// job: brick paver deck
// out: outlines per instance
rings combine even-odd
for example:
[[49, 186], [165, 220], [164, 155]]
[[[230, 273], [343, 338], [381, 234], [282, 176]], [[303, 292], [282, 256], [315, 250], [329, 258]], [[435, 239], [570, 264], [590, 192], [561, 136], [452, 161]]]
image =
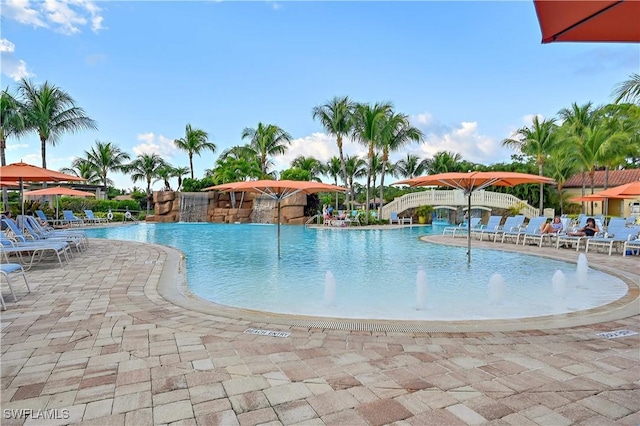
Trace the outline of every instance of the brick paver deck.
[[[640, 335], [606, 339], [595, 333], [624, 329], [640, 332], [637, 298], [635, 315], [611, 321], [573, 327], [501, 332], [497, 331], [434, 333], [371, 332], [295, 327], [239, 320], [218, 314], [212, 304], [209, 312], [186, 309], [166, 300], [157, 292], [160, 281], [172, 276], [177, 288], [182, 273], [174, 251], [156, 245], [92, 240], [89, 249], [64, 268], [36, 266], [27, 275], [34, 292], [29, 294], [17, 283], [17, 304], [7, 293], [8, 310], [1, 314], [2, 333], [1, 380], [2, 424], [191, 425], [317, 424], [356, 425], [492, 424], [499, 425], [640, 424]], [[590, 264], [622, 272], [640, 285], [638, 258], [589, 254]], [[473, 245], [530, 251], [547, 256], [564, 256], [569, 251], [478, 242]], [[248, 327], [292, 332], [287, 338], [243, 334]], [[463, 244], [462, 239], [431, 237], [440, 243]]]

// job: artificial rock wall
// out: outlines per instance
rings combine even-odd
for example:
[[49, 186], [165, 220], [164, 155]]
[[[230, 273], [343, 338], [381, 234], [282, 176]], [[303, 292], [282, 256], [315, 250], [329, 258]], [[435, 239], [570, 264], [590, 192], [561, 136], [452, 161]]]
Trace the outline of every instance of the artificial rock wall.
[[[252, 221], [252, 216], [256, 195], [251, 193], [235, 193], [236, 208], [232, 208], [231, 193], [220, 193], [211, 191], [207, 193], [207, 208], [206, 217], [209, 222], [224, 223], [248, 223]], [[180, 218], [181, 198], [185, 195], [179, 192], [169, 191], [155, 191], [153, 195], [154, 209], [154, 214], [147, 216], [146, 220], [150, 222], [178, 222]], [[282, 201], [281, 206], [281, 224], [304, 224], [308, 218], [304, 216], [304, 208], [307, 203], [307, 196], [303, 194], [297, 194]], [[277, 209], [273, 208], [271, 224], [277, 222]]]

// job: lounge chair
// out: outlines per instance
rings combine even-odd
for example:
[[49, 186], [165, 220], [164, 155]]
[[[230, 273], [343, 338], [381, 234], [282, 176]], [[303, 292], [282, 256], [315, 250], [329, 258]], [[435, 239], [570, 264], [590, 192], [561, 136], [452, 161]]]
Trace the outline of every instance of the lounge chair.
[[[12, 283], [12, 279], [19, 276], [23, 278], [28, 292], [31, 292], [30, 286], [26, 277], [24, 268], [20, 264], [14, 263], [2, 263], [0, 266], [0, 274], [6, 278], [10, 291], [14, 301], [17, 301]], [[6, 310], [6, 305], [4, 299], [0, 292], [0, 301], [3, 309]]]
[[390, 215], [390, 224], [392, 225], [395, 223], [399, 225], [400, 225], [400, 220], [397, 212], [391, 212]]
[[567, 229], [569, 222], [568, 218], [561, 218], [562, 230], [558, 233], [542, 233], [540, 229], [531, 234], [523, 234], [523, 245], [527, 244], [527, 242], [538, 242], [540, 248], [546, 240], [550, 244], [548, 245], [553, 246], [553, 240], [563, 233]]
[[535, 234], [537, 231], [539, 234], [541, 225], [546, 221], [546, 217], [539, 216], [530, 219], [528, 223], [524, 228], [520, 227], [517, 229], [503, 232], [501, 242], [504, 243], [506, 239], [507, 241], [510, 240], [518, 244], [520, 243], [520, 238], [526, 234]]
[[488, 232], [485, 233], [489, 236], [493, 235], [493, 240], [495, 243], [498, 239], [502, 240], [502, 235], [506, 232], [512, 232], [517, 231], [524, 226], [523, 225], [525, 219], [525, 215], [516, 215], [507, 217], [504, 224], [500, 226], [492, 233]]
[[[457, 235], [466, 235], [468, 231], [468, 222], [463, 222], [457, 226], [445, 227], [442, 234], [443, 236], [449, 234], [454, 238]], [[481, 218], [473, 217], [470, 220], [471, 229], [478, 228], [481, 226], [480, 222]]]
[[85, 250], [88, 246], [88, 239], [83, 231], [78, 230], [60, 231], [55, 230], [51, 231], [46, 230], [32, 217], [19, 215], [18, 219], [21, 229], [23, 225], [35, 241], [63, 241], [75, 245], [78, 252]]
[[107, 218], [103, 218], [95, 217], [93, 211], [89, 209], [85, 209], [84, 211], [85, 213], [86, 219], [90, 222], [95, 224], [106, 223], [108, 222]]
[[637, 239], [629, 240], [625, 241], [623, 247], [623, 256], [631, 255], [632, 254], [636, 254], [636, 255], [640, 253], [640, 238], [635, 238]]
[[[586, 248], [586, 241], [590, 238], [594, 237], [568, 235], [568, 232], [574, 232], [584, 227], [589, 216], [581, 215], [581, 221], [566, 231], [556, 237], [556, 248], [559, 248], [561, 245], [567, 247], [571, 247], [575, 242], [576, 252], [580, 250], [581, 245], [585, 245]], [[599, 237], [604, 236], [603, 227], [602, 223], [598, 220], [596, 220], [596, 224], [601, 231], [595, 237]]]
[[493, 235], [500, 225], [502, 218], [501, 216], [491, 215], [486, 225], [484, 225], [479, 229], [472, 229], [471, 234], [473, 236], [479, 236], [480, 241], [482, 241], [485, 235]]
[[606, 249], [608, 248], [608, 255], [611, 255], [614, 247], [619, 251], [624, 251], [624, 243], [628, 241], [637, 239], [640, 230], [636, 228], [628, 228], [624, 227], [622, 228], [617, 228], [609, 229], [604, 237], [596, 237], [588, 238], [586, 242], [585, 252], [588, 252], [590, 248], [597, 248], [602, 247]]
[[63, 214], [64, 222], [68, 223], [71, 226], [84, 226], [85, 222], [80, 218], [76, 217], [72, 211], [68, 210], [63, 210]]
[[[63, 266], [61, 255], [65, 258], [66, 262], [69, 263], [69, 254], [71, 249], [69, 244], [64, 242], [41, 242], [35, 241], [21, 242], [11, 241], [3, 233], [0, 237], [0, 253], [8, 260], [10, 255], [14, 255], [22, 265], [27, 265], [25, 269], [30, 269], [35, 263], [39, 263], [46, 254], [53, 253], [57, 258], [61, 268], [65, 267]], [[28, 265], [23, 256], [29, 257]]]

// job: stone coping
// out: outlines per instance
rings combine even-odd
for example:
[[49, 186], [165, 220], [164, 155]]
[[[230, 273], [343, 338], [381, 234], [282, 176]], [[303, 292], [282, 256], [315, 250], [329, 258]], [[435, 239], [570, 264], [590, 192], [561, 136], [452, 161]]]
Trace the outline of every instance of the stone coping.
[[[187, 286], [185, 258], [179, 250], [160, 245], [168, 254], [158, 284], [157, 291], [164, 299], [189, 311], [248, 322], [307, 328], [364, 331], [419, 333], [458, 332], [496, 332], [550, 329], [572, 327], [593, 324], [621, 319], [640, 314], [640, 277], [636, 260], [629, 257], [589, 254], [589, 266], [620, 278], [627, 284], [629, 289], [626, 295], [611, 303], [596, 308], [565, 314], [516, 319], [496, 320], [435, 321], [361, 319], [306, 316], [274, 313], [232, 307], [205, 300], [192, 293]], [[509, 251], [549, 258], [558, 259], [561, 252], [554, 248], [522, 246], [474, 241], [474, 249], [489, 249]], [[466, 244], [466, 239], [458, 239], [439, 236], [423, 236], [421, 240], [430, 243], [456, 245], [461, 246]]]

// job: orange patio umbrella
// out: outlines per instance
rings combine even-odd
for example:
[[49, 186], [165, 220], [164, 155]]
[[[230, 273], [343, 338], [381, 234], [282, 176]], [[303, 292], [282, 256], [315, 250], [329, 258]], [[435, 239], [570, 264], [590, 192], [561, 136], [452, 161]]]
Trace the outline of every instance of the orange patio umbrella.
[[280, 258], [280, 225], [281, 201], [298, 193], [311, 194], [319, 192], [345, 192], [346, 188], [325, 183], [308, 181], [272, 180], [258, 180], [256, 181], [245, 181], [223, 184], [205, 188], [201, 191], [216, 190], [226, 192], [248, 192], [257, 193], [266, 196], [275, 200], [277, 205], [277, 246], [278, 258]]
[[49, 182], [72, 181], [84, 181], [85, 179], [78, 177], [47, 169], [28, 164], [23, 162], [19, 162], [0, 167], [0, 180], [18, 181], [21, 195], [22, 214], [24, 214], [23, 191], [23, 182]]
[[640, 42], [640, 0], [534, 0], [534, 4], [542, 34], [542, 43], [563, 42]]
[[[471, 196], [474, 191], [478, 191], [490, 186], [513, 186], [528, 183], [541, 183], [554, 184], [555, 180], [542, 176], [512, 172], [497, 172], [453, 172], [422, 176], [397, 182], [392, 185], [409, 185], [410, 187], [423, 186], [444, 186], [462, 190], [468, 199], [468, 211], [471, 211]], [[467, 248], [467, 257], [469, 263], [471, 260], [471, 221], [468, 219]]]
[[95, 197], [94, 193], [83, 191], [77, 190], [70, 188], [57, 186], [55, 187], [50, 187], [38, 190], [29, 191], [24, 193], [24, 197], [48, 196], [52, 195], [56, 195], [56, 218], [58, 218], [58, 196], [63, 195], [67, 196], [88, 197], [94, 196]]
[[634, 181], [629, 183], [610, 188], [593, 194], [596, 195], [608, 198], [632, 198], [640, 195], [640, 181]]

